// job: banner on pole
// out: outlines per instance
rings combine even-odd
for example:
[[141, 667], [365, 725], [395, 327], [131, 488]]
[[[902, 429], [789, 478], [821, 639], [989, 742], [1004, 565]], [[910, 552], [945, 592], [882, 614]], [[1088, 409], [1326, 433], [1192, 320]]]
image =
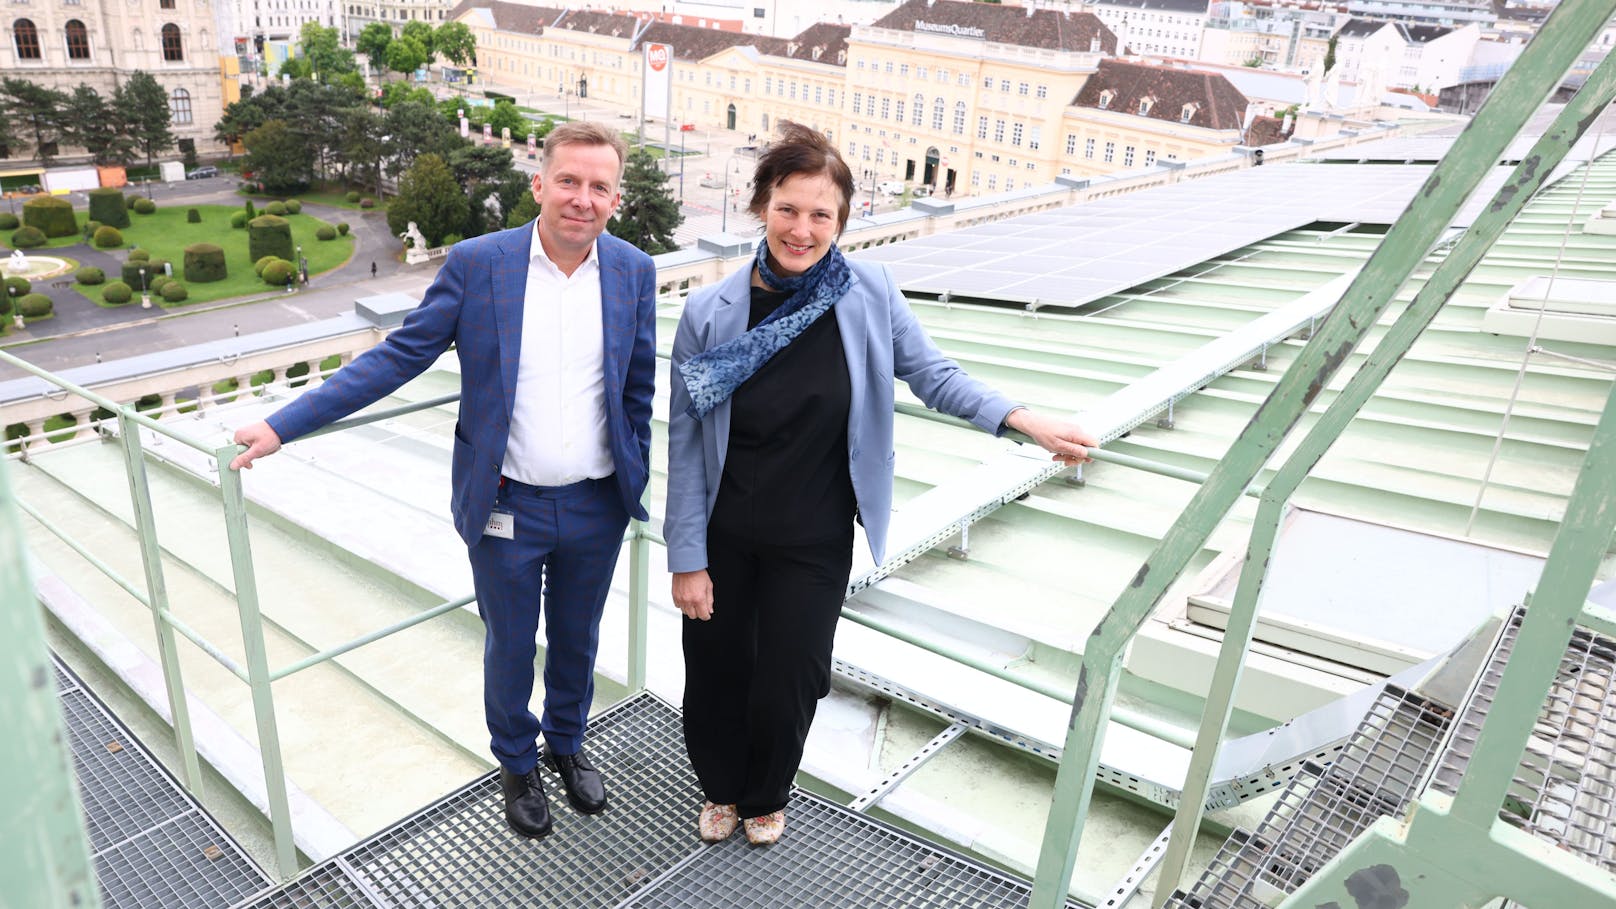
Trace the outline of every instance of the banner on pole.
[[673, 50], [669, 44], [648, 43], [644, 47], [644, 75], [642, 97], [642, 112], [645, 117], [658, 117], [666, 119], [670, 115], [671, 81]]

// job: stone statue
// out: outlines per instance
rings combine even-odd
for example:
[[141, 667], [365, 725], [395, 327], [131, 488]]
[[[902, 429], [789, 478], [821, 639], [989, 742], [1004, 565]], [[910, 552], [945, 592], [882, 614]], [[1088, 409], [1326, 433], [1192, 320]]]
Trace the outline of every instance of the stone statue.
[[424, 237], [419, 230], [416, 222], [410, 220], [406, 231], [399, 236], [407, 243], [409, 249], [419, 250], [423, 251], [429, 247]]
[[491, 194], [485, 200], [483, 204], [489, 216], [490, 222], [501, 227], [504, 225], [502, 207], [497, 194]]
[[26, 273], [29, 269], [28, 260], [26, 254], [20, 249], [14, 249], [7, 262], [6, 267], [7, 272], [13, 274], [21, 274]]

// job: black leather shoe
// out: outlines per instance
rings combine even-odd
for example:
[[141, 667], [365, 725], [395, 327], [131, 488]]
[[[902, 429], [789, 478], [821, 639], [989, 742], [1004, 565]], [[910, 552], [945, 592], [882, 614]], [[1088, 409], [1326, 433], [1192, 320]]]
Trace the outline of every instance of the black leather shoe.
[[578, 753], [571, 755], [557, 755], [546, 752], [545, 761], [560, 776], [570, 804], [575, 810], [588, 815], [598, 814], [607, 808], [607, 799], [602, 776], [589, 762], [581, 748]]
[[523, 836], [536, 839], [545, 837], [552, 831], [553, 821], [541, 778], [536, 767], [525, 774], [518, 775], [501, 765], [499, 777], [504, 800], [505, 817], [512, 830]]

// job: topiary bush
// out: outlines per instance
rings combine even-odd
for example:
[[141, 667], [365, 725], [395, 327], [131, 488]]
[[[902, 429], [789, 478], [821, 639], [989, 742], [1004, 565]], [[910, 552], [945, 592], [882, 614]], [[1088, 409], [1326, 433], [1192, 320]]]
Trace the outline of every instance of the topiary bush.
[[375, 205], [374, 200], [368, 197], [365, 197], [360, 200], [359, 204], [362, 209], [372, 209]]
[[104, 301], [111, 304], [122, 304], [127, 303], [133, 298], [133, 291], [130, 285], [121, 281], [114, 281], [105, 286], [102, 295]]
[[359, 203], [361, 196], [358, 191], [350, 191], [346, 193], [345, 198], [348, 203]]
[[26, 318], [37, 318], [50, 315], [53, 309], [53, 302], [49, 297], [43, 294], [33, 293], [21, 297], [17, 302], [17, 311]]
[[105, 274], [101, 268], [90, 266], [78, 268], [74, 273], [77, 283], [84, 285], [99, 285], [105, 282]]
[[123, 228], [130, 226], [127, 206], [120, 188], [107, 187], [89, 191], [87, 195], [89, 201], [88, 212], [90, 219], [112, 227]]
[[150, 259], [150, 252], [140, 247], [135, 247], [130, 250], [126, 258], [131, 261], [146, 261]]
[[244, 209], [249, 221], [258, 216], [257, 214], [254, 203], [251, 199], [246, 201]]
[[132, 259], [121, 266], [121, 279], [132, 287], [138, 288], [142, 286], [141, 269], [145, 268], [145, 286], [149, 289], [153, 280], [157, 277], [165, 275], [164, 267], [166, 260], [136, 260]]
[[124, 195], [124, 200], [126, 211], [134, 209], [136, 201], [141, 197], [132, 194]]
[[147, 291], [151, 293], [160, 293], [163, 287], [174, 279], [166, 275], [158, 274], [154, 276], [148, 275], [146, 287]]
[[29, 249], [43, 246], [47, 243], [48, 239], [43, 231], [36, 227], [30, 226], [25, 226], [18, 229], [12, 234], [10, 243], [13, 247], [21, 249]]
[[178, 303], [184, 301], [188, 296], [188, 291], [184, 284], [179, 281], [169, 281], [163, 287], [161, 291], [161, 295], [166, 302], [173, 303]]
[[12, 306], [13, 298], [8, 294], [0, 295], [0, 317], [10, 314]]
[[4, 212], [0, 212], [0, 230], [14, 230], [19, 227], [20, 221], [16, 215], [8, 211]]
[[329, 226], [320, 226], [315, 233], [316, 239], [320, 241], [330, 241], [336, 239], [337, 233], [335, 229]]
[[292, 199], [284, 203], [287, 213], [294, 214], [300, 214], [302, 206], [300, 200]]
[[238, 211], [233, 213], [231, 217], [231, 227], [234, 229], [244, 229], [249, 221], [247, 213]]
[[19, 276], [9, 276], [4, 279], [4, 292], [7, 297], [19, 297], [32, 291], [31, 281]]
[[280, 201], [271, 201], [265, 207], [265, 212], [269, 215], [280, 216], [284, 216], [288, 211], [287, 205]]
[[227, 269], [224, 251], [220, 246], [209, 243], [196, 243], [185, 248], [183, 274], [186, 281], [197, 283], [205, 283], [219, 281], [227, 277]]
[[199, 209], [193, 207], [187, 210], [187, 223], [202, 223], [202, 218]]
[[295, 253], [290, 224], [283, 218], [272, 215], [265, 215], [249, 221], [249, 259], [256, 262], [268, 254], [283, 259], [291, 259]]
[[295, 266], [289, 261], [277, 258], [265, 266], [261, 273], [263, 280], [271, 286], [285, 286], [290, 284], [295, 274]]
[[157, 206], [154, 201], [147, 199], [141, 198], [136, 200], [134, 210], [137, 214], [148, 215], [157, 212]]
[[93, 233], [93, 243], [98, 248], [107, 249], [121, 247], [124, 243], [124, 239], [118, 228], [110, 226], [102, 226]]
[[350, 227], [347, 222], [339, 222], [336, 226], [339, 235], [345, 236], [349, 234]]
[[36, 196], [24, 203], [22, 221], [24, 225], [37, 228], [48, 238], [75, 236], [80, 230], [71, 204], [67, 200], [51, 196]]

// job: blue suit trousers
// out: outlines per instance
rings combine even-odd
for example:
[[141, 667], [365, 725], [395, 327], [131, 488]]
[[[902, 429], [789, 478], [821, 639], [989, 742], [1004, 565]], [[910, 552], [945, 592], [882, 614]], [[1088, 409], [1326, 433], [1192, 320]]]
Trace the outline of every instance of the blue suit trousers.
[[[514, 516], [514, 539], [504, 539], [485, 534], [468, 549], [480, 612], [485, 625], [484, 698], [492, 751], [503, 766], [520, 775], [536, 765], [538, 735], [542, 731], [550, 754], [574, 754], [580, 749], [593, 696], [593, 676], [600, 621], [628, 518], [613, 477], [556, 487], [535, 487], [502, 479], [494, 508]], [[543, 721], [535, 718], [529, 707], [533, 689], [537, 626], [542, 607], [546, 625]]]

